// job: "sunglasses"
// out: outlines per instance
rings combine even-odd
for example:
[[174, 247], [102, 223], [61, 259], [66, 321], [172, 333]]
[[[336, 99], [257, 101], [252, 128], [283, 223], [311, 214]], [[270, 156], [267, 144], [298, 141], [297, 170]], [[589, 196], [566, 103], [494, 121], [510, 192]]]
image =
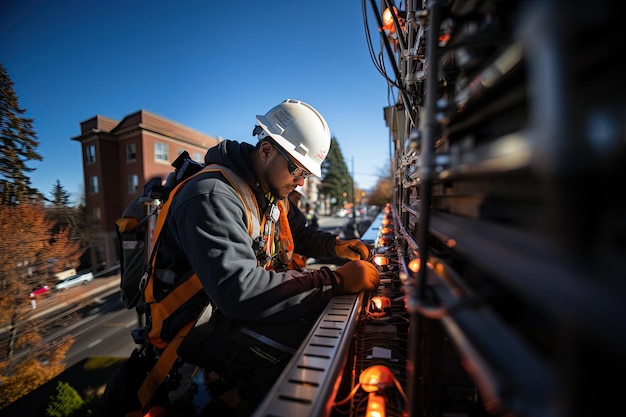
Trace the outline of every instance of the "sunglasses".
[[286, 161], [289, 172], [296, 180], [309, 178], [312, 174], [312, 173], [294, 163], [288, 155], [277, 145], [272, 143], [273, 146], [278, 152]]

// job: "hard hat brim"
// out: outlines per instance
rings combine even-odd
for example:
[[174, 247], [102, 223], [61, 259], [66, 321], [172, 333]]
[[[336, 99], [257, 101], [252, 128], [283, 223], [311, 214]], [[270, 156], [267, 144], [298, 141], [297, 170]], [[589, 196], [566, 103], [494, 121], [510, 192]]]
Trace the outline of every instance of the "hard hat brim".
[[283, 130], [278, 125], [270, 123], [266, 117], [262, 115], [257, 115], [256, 118], [258, 124], [272, 139], [292, 157], [306, 169], [314, 175], [321, 178], [321, 168], [320, 163], [315, 162], [313, 159], [305, 155], [301, 155], [296, 149], [296, 146], [282, 136]]

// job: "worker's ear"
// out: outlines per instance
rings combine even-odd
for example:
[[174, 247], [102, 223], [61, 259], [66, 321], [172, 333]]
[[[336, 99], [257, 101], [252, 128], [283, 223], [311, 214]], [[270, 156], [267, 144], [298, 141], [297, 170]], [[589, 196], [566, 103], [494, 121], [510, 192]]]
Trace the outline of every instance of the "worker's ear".
[[263, 161], [267, 161], [272, 151], [272, 146], [269, 142], [265, 141], [260, 144], [259, 149], [260, 154], [261, 158]]

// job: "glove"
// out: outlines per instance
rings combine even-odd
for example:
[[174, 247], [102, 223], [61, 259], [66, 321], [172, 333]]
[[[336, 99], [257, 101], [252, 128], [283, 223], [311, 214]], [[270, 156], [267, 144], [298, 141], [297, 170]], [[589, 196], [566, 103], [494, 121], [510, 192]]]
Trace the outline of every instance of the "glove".
[[352, 260], [357, 260], [361, 259], [366, 260], [369, 258], [369, 249], [362, 241], [358, 239], [346, 240], [337, 239], [335, 246], [335, 252], [338, 257], [344, 258]]
[[357, 293], [363, 291], [367, 291], [372, 292], [376, 290], [380, 283], [380, 275], [376, 267], [371, 262], [359, 260], [355, 260], [347, 263], [336, 269], [334, 272], [338, 287], [337, 294]]

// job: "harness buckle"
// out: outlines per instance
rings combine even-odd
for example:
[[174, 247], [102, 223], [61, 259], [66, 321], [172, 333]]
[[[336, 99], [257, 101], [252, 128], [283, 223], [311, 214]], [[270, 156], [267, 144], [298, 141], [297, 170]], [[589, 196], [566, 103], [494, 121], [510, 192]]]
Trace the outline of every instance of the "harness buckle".
[[267, 218], [273, 223], [277, 223], [280, 217], [280, 211], [276, 205], [275, 204], [271, 204], [268, 208]]

